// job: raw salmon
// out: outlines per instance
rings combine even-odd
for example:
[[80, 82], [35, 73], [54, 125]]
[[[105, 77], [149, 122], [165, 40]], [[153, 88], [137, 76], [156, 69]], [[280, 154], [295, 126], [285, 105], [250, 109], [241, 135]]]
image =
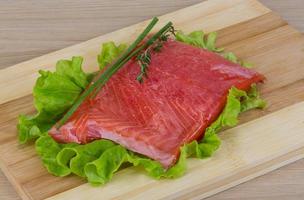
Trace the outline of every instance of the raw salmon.
[[94, 140], [103, 138], [111, 140], [133, 151], [147, 156], [158, 161], [166, 168], [172, 166], [178, 158], [180, 147], [184, 144], [203, 137], [205, 129], [218, 117], [226, 103], [226, 97], [230, 88], [234, 86], [243, 90], [249, 89], [251, 84], [263, 81], [264, 77], [258, 73], [235, 64], [212, 52], [175, 41], [167, 41], [160, 52], [153, 52], [151, 63], [148, 69], [148, 77], [144, 79], [143, 83], [139, 83], [136, 78], [140, 72], [140, 68], [137, 62], [133, 60], [128, 62], [119, 72], [115, 74], [99, 92], [95, 98], [84, 101], [67, 123], [58, 130], [54, 127], [49, 133], [57, 141], [63, 143], [74, 142], [84, 144]]

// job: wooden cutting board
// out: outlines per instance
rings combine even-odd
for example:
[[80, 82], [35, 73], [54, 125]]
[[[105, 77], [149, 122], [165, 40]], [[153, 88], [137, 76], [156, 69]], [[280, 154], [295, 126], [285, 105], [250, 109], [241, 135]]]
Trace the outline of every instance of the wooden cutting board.
[[256, 110], [242, 114], [240, 126], [224, 131], [220, 135], [223, 141], [221, 148], [212, 158], [204, 160], [188, 159], [188, 171], [186, 175], [178, 179], [157, 181], [149, 177], [140, 169], [133, 167], [122, 170], [116, 174], [110, 183], [102, 187], [92, 187], [83, 180], [75, 176], [71, 176], [63, 178], [55, 177], [47, 173], [35, 152], [33, 145], [19, 145], [17, 140], [16, 119], [19, 113], [29, 114], [34, 112], [31, 91], [38, 74], [39, 69], [53, 69], [57, 60], [78, 55], [84, 56], [86, 71], [92, 71], [97, 70], [96, 57], [100, 50], [100, 44], [106, 41], [113, 40], [118, 43], [132, 41], [141, 31], [148, 22], [140, 23], [62, 50], [1, 70], [0, 77], [0, 166], [17, 191], [23, 199], [31, 199], [35, 200], [48, 198], [54, 200], [67, 199], [198, 199], [209, 196], [304, 157], [304, 36], [289, 25], [273, 12], [255, 0], [210, 0], [205, 2], [162, 16], [160, 26], [170, 20], [174, 22], [176, 28], [188, 32], [201, 29], [207, 32], [218, 31], [219, 35], [218, 46], [224, 46], [226, 50], [235, 52], [240, 58], [255, 64], [256, 70], [264, 74], [268, 79], [261, 89], [262, 96], [268, 101], [269, 105], [264, 111]]

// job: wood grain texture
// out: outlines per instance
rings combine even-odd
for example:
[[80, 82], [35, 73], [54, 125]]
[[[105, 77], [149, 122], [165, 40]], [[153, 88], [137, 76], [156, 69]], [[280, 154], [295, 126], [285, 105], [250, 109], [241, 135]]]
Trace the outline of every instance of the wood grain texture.
[[[0, 27], [4, 27], [0, 33], [0, 46], [5, 46], [0, 50], [1, 62], [1, 67], [5, 67], [23, 60], [37, 56], [56, 49], [88, 39], [101, 33], [108, 32], [129, 24], [140, 21], [154, 15], [157, 15], [197, 2], [193, 1], [182, 1], [178, 3], [167, 1], [160, 4], [154, 2], [130, 2], [129, 9], [136, 10], [131, 14], [126, 11], [126, 7], [118, 1], [114, 1], [92, 2], [88, 4], [79, 1], [77, 2], [64, 1], [62, 6], [55, 2], [39, 2], [19, 1], [17, 6], [13, 1], [6, 1], [6, 6], [0, 8]], [[245, 199], [256, 198], [263, 199], [278, 198], [276, 197], [286, 198], [303, 199], [303, 194], [300, 189], [304, 187], [303, 178], [299, 175], [301, 171], [303, 175], [303, 162], [300, 162], [295, 168], [277, 171], [277, 178], [269, 179], [262, 177], [240, 186], [235, 189], [229, 191], [211, 198], [212, 199], [240, 198]], [[275, 86], [263, 92], [267, 99], [271, 101], [272, 105], [265, 114], [294, 103], [303, 100], [303, 96], [300, 88], [304, 86], [300, 76], [297, 82], [290, 84], [287, 82], [280, 83], [285, 92], [289, 92], [290, 96], [296, 94], [292, 101], [283, 93], [275, 90]], [[247, 33], [246, 29], [236, 37], [236, 26], [233, 30], [229, 28], [221, 30], [221, 43], [241, 56], [249, 59], [260, 64], [265, 58], [262, 50], [255, 56], [241, 49], [242, 42], [234, 44], [238, 37], [243, 37], [244, 41], [249, 37], [251, 38], [260, 33], [254, 31]], [[11, 193], [2, 192], [2, 188], [7, 188], [7, 184], [3, 187], [0, 186], [0, 200], [3, 193], [5, 199], [9, 198], [16, 199], [19, 197], [13, 195], [9, 196]], [[254, 114], [248, 112], [247, 116], [242, 118], [243, 122], [257, 117], [258, 113]], [[32, 112], [32, 107], [21, 107], [15, 109], [15, 113], [23, 111]], [[254, 42], [258, 41], [262, 45], [267, 35], [252, 41], [252, 47], [256, 48]], [[273, 20], [278, 23], [271, 24], [273, 30], [274, 29], [283, 25], [281, 21]], [[287, 39], [296, 37], [292, 44], [297, 43], [297, 34], [295, 31], [294, 34], [288, 35]], [[296, 65], [297, 59], [295, 61], [284, 63], [284, 66]], [[279, 178], [281, 173], [284, 178], [284, 172], [286, 177], [290, 176], [285, 182]], [[19, 13], [13, 17], [6, 14], [15, 12]], [[254, 24], [261, 28], [266, 27], [262, 24]], [[28, 96], [28, 103], [24, 105], [30, 105], [31, 98]], [[283, 2], [276, 0], [275, 6]], [[120, 9], [115, 11], [110, 9], [114, 7]], [[274, 181], [268, 180], [279, 180], [280, 185]], [[6, 127], [6, 131], [11, 131], [11, 128]], [[262, 192], [255, 192], [256, 187]], [[45, 48], [49, 50], [45, 51], [38, 48]], [[278, 101], [278, 97], [282, 97], [283, 100]], [[4, 115], [2, 119], [9, 121]], [[20, 177], [26, 178], [21, 172]], [[264, 184], [269, 181], [274, 184]], [[8, 136], [7, 140], [14, 140]], [[58, 15], [51, 14], [57, 11]], [[300, 0], [298, 4], [297, 10], [300, 6]], [[124, 12], [128, 17], [122, 16]], [[246, 28], [246, 23], [241, 25]], [[273, 56], [279, 55], [272, 52]], [[293, 9], [289, 13], [294, 14]], [[265, 3], [272, 3], [270, 0]], [[14, 119], [10, 124], [15, 123]], [[22, 167], [16, 164], [15, 167]], [[269, 32], [267, 28], [264, 32]], [[21, 47], [16, 50], [16, 46]], [[293, 182], [293, 178], [298, 181]], [[289, 189], [285, 189], [287, 184]], [[299, 45], [297, 48], [304, 47]], [[266, 50], [271, 51], [265, 46]], [[292, 3], [287, 5], [291, 7]], [[102, 8], [102, 14], [99, 12]], [[97, 20], [100, 14], [101, 18]], [[44, 34], [47, 32], [53, 34]], [[9, 115], [13, 117], [14, 113]], [[277, 192], [268, 192], [272, 190]], [[13, 113], [11, 109], [9, 113]], [[278, 10], [282, 7], [277, 7]]]
[[[96, 57], [100, 50], [100, 44], [107, 41], [114, 40], [118, 43], [124, 42], [129, 43], [139, 35], [142, 29], [147, 25], [148, 21], [145, 21], [104, 35], [76, 45], [24, 62], [18, 64], [14, 66], [0, 70], [0, 88], [1, 90], [0, 103], [4, 103], [11, 100], [22, 97], [31, 93], [32, 92], [32, 88], [38, 76], [37, 70], [42, 69], [54, 69], [56, 62], [60, 59], [68, 58], [79, 55], [83, 56], [84, 60], [83, 66], [86, 71], [96, 71], [98, 68], [96, 64]], [[271, 11], [255, 0], [232, 0], [224, 3], [220, 0], [213, 0], [208, 2], [208, 7], [202, 6], [203, 3], [194, 5], [169, 14], [164, 15], [160, 17], [160, 21], [155, 27], [155, 29], [159, 28], [170, 20], [173, 22], [176, 29], [181, 29], [186, 32], [192, 31], [194, 28], [204, 30], [207, 32], [218, 30], [256, 18], [270, 12]], [[246, 14], [239, 11], [246, 10]], [[203, 17], [205, 21], [201, 21]], [[6, 87], [6, 85], [10, 85], [10, 87]], [[12, 76], [16, 78], [11, 79]]]
[[[81, 199], [99, 200], [101, 196], [105, 199], [112, 199], [121, 200], [128, 199], [132, 200], [151, 199], [200, 199], [211, 195], [237, 184], [250, 179], [258, 174], [261, 175], [286, 164], [304, 157], [304, 138], [302, 135], [302, 131], [304, 119], [304, 102], [283, 109], [279, 111], [229, 130], [223, 131], [220, 135], [223, 142], [219, 151], [211, 158], [206, 160], [188, 159], [188, 168], [189, 172], [184, 176], [176, 180], [154, 180], [148, 177], [138, 173], [138, 169], [132, 167], [120, 171], [118, 176], [114, 177], [112, 182], [106, 186], [101, 188], [96, 188], [92, 187], [88, 184], [84, 184], [79, 187], [54, 196], [48, 200]], [[278, 126], [279, 123], [283, 123], [287, 126]], [[290, 131], [290, 137], [286, 137]], [[258, 140], [260, 142], [252, 142]]]

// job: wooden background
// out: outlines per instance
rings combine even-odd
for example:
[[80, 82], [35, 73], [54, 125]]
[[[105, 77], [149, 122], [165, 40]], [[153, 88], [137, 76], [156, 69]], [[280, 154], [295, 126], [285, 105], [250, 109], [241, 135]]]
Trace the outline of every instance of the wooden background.
[[[18, 63], [76, 43], [80, 42], [149, 18], [156, 15], [160, 15], [169, 12], [200, 2], [202, 0], [132, 0], [128, 1], [118, 0], [64, 0], [60, 1], [18, 0], [0, 0], [0, 68], [4, 68]], [[295, 199], [297, 200], [304, 199], [304, 159], [295, 163], [277, 170], [271, 173], [238, 186], [209, 198], [207, 200], [226, 199]], [[303, 0], [260, 0], [266, 5], [277, 12], [290, 23], [303, 32], [304, 30], [304, 4]], [[2, 173], [0, 171], [0, 199], [15, 200], [19, 198]]]

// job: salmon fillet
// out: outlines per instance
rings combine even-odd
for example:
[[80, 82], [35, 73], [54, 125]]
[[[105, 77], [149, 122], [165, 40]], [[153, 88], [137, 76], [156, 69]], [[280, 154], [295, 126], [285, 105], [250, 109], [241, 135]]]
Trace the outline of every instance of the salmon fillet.
[[180, 148], [183, 144], [203, 138], [205, 129], [217, 118], [224, 108], [229, 89], [234, 86], [243, 90], [248, 90], [252, 84], [263, 81], [264, 77], [258, 73], [231, 62], [212, 52], [175, 41], [171, 40], [166, 42], [160, 52], [153, 52], [151, 63], [148, 69], [148, 78], [145, 78], [143, 83], [139, 83], [136, 78], [140, 72], [140, 68], [137, 62], [133, 60], [129, 61], [120, 71], [116, 73], [100, 91], [95, 98], [85, 100], [65, 125], [58, 130], [54, 126], [49, 133], [57, 142], [68, 143], [72, 142], [84, 144], [100, 138], [111, 140], [133, 151], [158, 161], [166, 168], [172, 166], [178, 159]]

